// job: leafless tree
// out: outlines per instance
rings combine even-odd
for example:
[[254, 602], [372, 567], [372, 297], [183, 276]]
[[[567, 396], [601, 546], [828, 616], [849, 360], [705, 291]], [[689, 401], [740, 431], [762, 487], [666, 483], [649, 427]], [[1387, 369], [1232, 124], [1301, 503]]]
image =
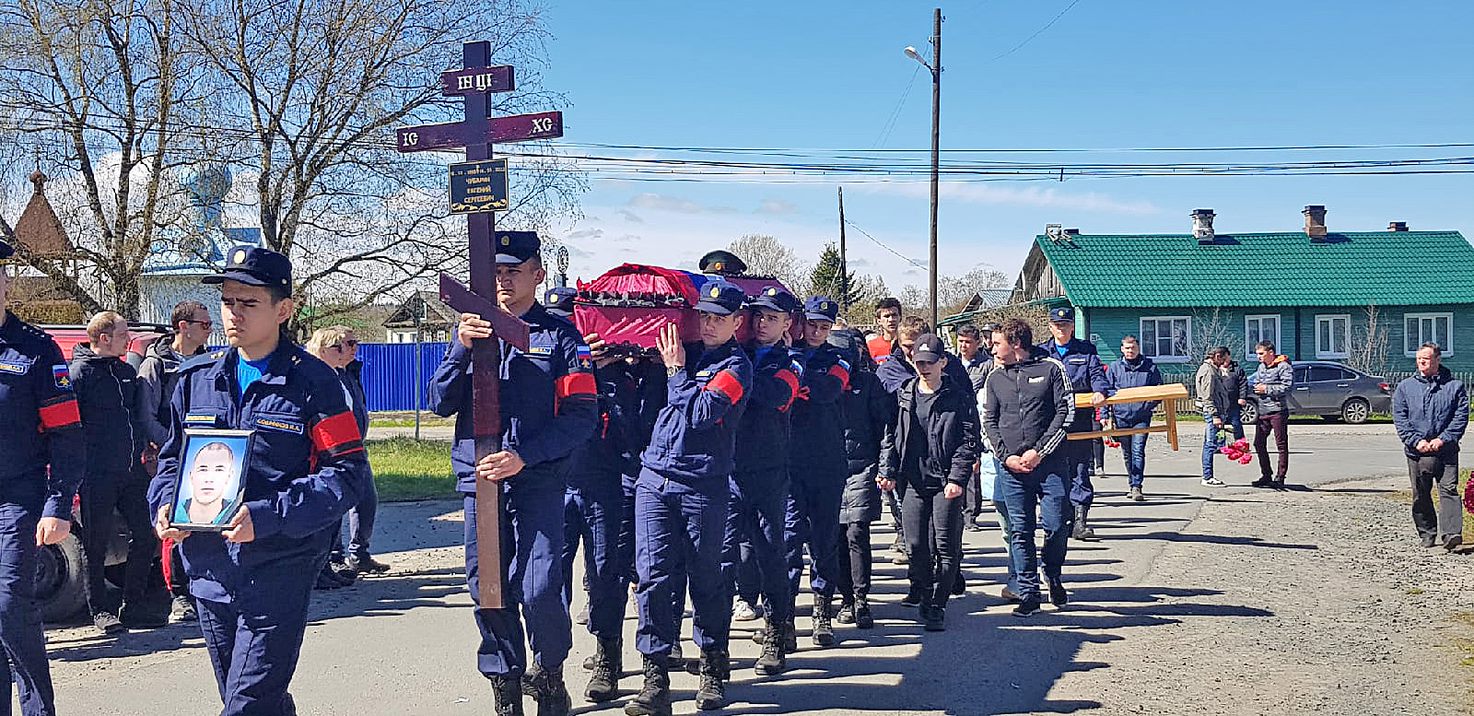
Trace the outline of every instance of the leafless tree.
[[1347, 365], [1364, 372], [1374, 374], [1387, 370], [1390, 345], [1389, 327], [1376, 304], [1370, 304], [1364, 311], [1365, 321], [1352, 325], [1347, 357], [1343, 360]]
[[1215, 307], [1197, 311], [1192, 315], [1191, 326], [1187, 342], [1188, 357], [1194, 360], [1199, 360], [1212, 348], [1219, 346], [1227, 346], [1235, 360], [1242, 358], [1243, 338], [1240, 333], [1234, 330], [1229, 317], [1223, 309]]
[[793, 250], [771, 235], [747, 234], [733, 241], [728, 245], [727, 250], [738, 256], [747, 264], [749, 273], [775, 277], [791, 290], [801, 292], [808, 284], [812, 267], [799, 258]]
[[[37, 251], [18, 245], [21, 261], [41, 272], [89, 313], [105, 306], [134, 316], [140, 302], [139, 277], [151, 245], [182, 216], [184, 207], [168, 173], [179, 164], [183, 126], [178, 117], [179, 108], [199, 100], [199, 76], [187, 70], [191, 59], [178, 34], [175, 0], [15, 0], [0, 6], [0, 107], [8, 121], [0, 123], [0, 142], [10, 150], [7, 172], [0, 180], [8, 189], [24, 185], [21, 176], [37, 168], [54, 178], [47, 192], [72, 245], [61, 250]], [[13, 241], [13, 227], [0, 216], [0, 236]]]
[[[495, 62], [516, 65], [517, 91], [498, 95], [497, 113], [555, 109], [568, 104], [562, 96], [544, 89], [539, 75], [548, 34], [539, 8], [519, 0], [399, 0], [385, 4], [358, 0], [178, 0], [188, 4], [186, 31], [221, 82], [220, 93], [226, 98], [220, 133], [241, 139], [232, 160], [244, 166], [254, 185], [251, 195], [266, 246], [291, 255], [298, 263], [298, 291], [320, 291], [337, 298], [317, 319], [350, 310], [440, 270], [465, 271], [465, 254], [461, 220], [445, 217], [445, 166], [422, 155], [399, 155], [394, 149], [393, 128], [407, 124], [460, 119], [460, 101], [441, 97], [438, 73], [459, 66], [463, 40], [489, 40]], [[541, 229], [558, 217], [576, 218], [578, 196], [587, 185], [583, 175], [541, 148], [520, 145], [512, 171], [513, 205], [497, 219], [500, 226]]]

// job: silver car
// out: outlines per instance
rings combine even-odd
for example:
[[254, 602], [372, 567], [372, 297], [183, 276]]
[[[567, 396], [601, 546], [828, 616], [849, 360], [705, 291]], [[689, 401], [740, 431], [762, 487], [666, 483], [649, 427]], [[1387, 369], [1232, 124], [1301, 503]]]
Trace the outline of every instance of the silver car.
[[[1391, 386], [1384, 377], [1369, 375], [1339, 363], [1324, 361], [1303, 361], [1293, 363], [1294, 384], [1288, 396], [1291, 415], [1320, 415], [1329, 420], [1339, 419], [1351, 424], [1362, 424], [1374, 413], [1389, 413], [1391, 409]], [[1244, 423], [1253, 422], [1258, 412], [1257, 401], [1251, 396], [1249, 403], [1242, 408], [1241, 417]]]

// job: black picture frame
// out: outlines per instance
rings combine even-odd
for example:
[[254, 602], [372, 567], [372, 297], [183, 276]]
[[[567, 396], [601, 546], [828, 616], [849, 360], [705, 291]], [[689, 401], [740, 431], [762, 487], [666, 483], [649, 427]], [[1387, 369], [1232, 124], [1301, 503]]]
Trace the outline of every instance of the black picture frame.
[[220, 532], [226, 529], [243, 503], [246, 473], [257, 431], [198, 428], [187, 428], [180, 450], [180, 466], [174, 487], [175, 497], [170, 507], [168, 526], [187, 531]]

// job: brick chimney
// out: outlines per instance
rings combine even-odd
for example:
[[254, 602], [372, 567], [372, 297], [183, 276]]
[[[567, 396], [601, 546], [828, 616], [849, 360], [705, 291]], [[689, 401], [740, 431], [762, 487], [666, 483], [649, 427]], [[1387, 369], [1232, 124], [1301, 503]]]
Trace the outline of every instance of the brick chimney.
[[1302, 212], [1305, 217], [1305, 233], [1314, 242], [1324, 241], [1327, 235], [1327, 230], [1325, 222], [1326, 209], [1324, 205], [1306, 205]]
[[1213, 209], [1194, 209], [1191, 214], [1193, 235], [1200, 245], [1212, 245], [1215, 240], [1215, 234], [1213, 226], [1213, 220], [1216, 215]]
[[1388, 224], [1387, 230], [1391, 232], [1405, 232], [1409, 231], [1407, 222], [1399, 221], [1393, 221]]

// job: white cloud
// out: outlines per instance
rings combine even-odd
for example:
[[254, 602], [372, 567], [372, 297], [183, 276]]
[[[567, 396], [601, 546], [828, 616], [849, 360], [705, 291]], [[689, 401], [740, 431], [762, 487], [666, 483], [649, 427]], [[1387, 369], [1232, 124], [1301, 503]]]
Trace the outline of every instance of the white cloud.
[[[1160, 213], [1161, 209], [1149, 201], [1130, 201], [1117, 199], [1105, 194], [1094, 192], [1077, 193], [1035, 186], [1021, 187], [946, 181], [938, 183], [940, 200], [982, 204], [1023, 206], [1092, 211], [1131, 215], [1147, 215]], [[864, 191], [917, 198], [929, 197], [929, 186], [925, 183], [907, 182], [863, 185], [859, 188]]]
[[733, 213], [737, 210], [730, 207], [714, 206], [705, 205], [694, 201], [661, 194], [647, 192], [636, 195], [629, 200], [628, 206], [659, 211], [684, 214], [726, 214]]
[[754, 214], [771, 215], [776, 216], [797, 214], [799, 211], [799, 207], [791, 202], [779, 199], [765, 199], [760, 202], [758, 207], [753, 212]]

